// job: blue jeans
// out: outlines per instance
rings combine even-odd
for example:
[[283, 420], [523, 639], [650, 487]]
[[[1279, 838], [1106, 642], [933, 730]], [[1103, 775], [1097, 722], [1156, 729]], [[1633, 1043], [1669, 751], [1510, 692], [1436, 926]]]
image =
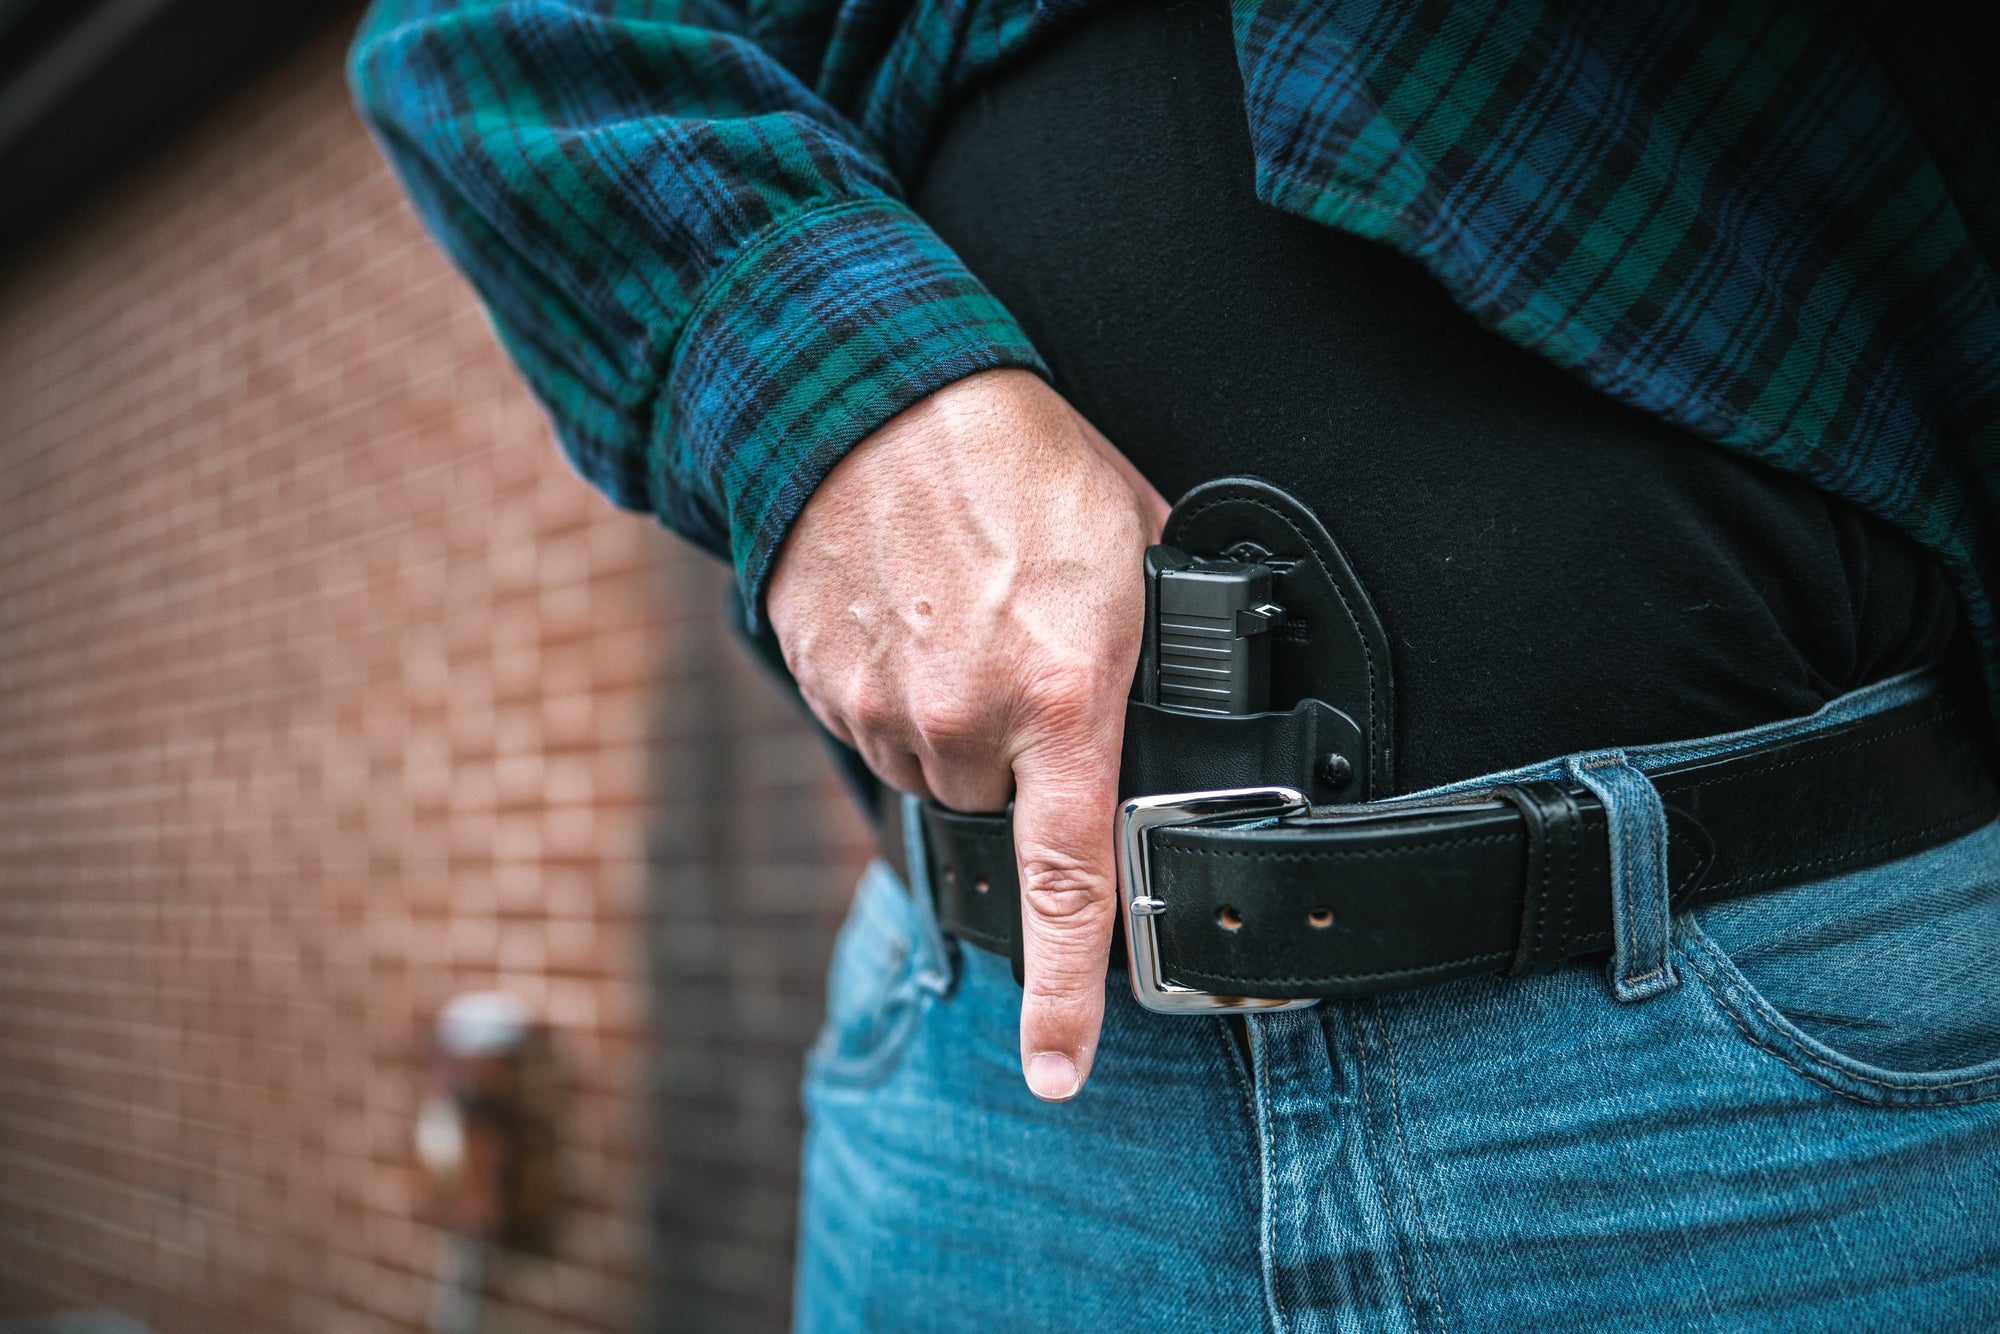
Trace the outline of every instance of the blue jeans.
[[811, 1057], [796, 1325], [803, 1331], [1118, 1331], [1835, 1330], [2000, 1329], [2000, 823], [1893, 863], [1671, 915], [1645, 836], [1657, 804], [1646, 770], [1885, 708], [1931, 686], [1907, 677], [1845, 696], [1809, 719], [1708, 740], [1560, 760], [1504, 777], [1570, 773], [1598, 788], [1625, 829], [1617, 954], [1527, 979], [1484, 978], [1248, 1019], [1248, 1060], [1224, 1020], [1146, 1013], [1114, 976], [1092, 1081], [1073, 1103], [1047, 1106], [1027, 1094], [1017, 1064], [1018, 991], [1006, 961], [941, 937], [920, 884], [913, 894], [879, 863], [865, 877], [835, 952], [825, 1029]]

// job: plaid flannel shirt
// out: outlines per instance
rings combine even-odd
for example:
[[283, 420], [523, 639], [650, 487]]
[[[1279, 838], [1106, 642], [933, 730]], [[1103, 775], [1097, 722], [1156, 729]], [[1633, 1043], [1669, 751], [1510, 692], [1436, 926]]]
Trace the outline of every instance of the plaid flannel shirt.
[[[1796, 1], [1235, 0], [1234, 28], [1261, 198], [1275, 206], [1385, 243], [1419, 260], [1480, 322], [1627, 403], [1815, 483], [1904, 529], [1944, 562], [2000, 686], [2000, 310], [2000, 179], [1968, 47]], [[1019, 326], [899, 197], [943, 110], [966, 85], [1090, 5], [1076, 0], [377, 0], [352, 50], [357, 100], [431, 229], [472, 281], [575, 466], [606, 495], [733, 559], [752, 619], [777, 546], [814, 488], [849, 447], [923, 395], [980, 368], [1041, 366]]]

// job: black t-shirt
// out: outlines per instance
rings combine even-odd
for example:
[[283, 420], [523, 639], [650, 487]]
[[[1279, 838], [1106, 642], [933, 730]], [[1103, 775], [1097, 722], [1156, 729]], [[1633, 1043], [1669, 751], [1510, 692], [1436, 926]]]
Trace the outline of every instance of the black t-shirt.
[[1902, 534], [1811, 487], [1624, 406], [1474, 323], [1419, 266], [1385, 248], [1280, 212], [1259, 201], [1225, 3], [1129, 4], [1098, 12], [973, 91], [948, 115], [912, 203], [1019, 319], [1050, 365], [1057, 387], [1172, 500], [1202, 479], [1247, 472], [1283, 485], [1317, 510], [1369, 590], [1393, 642], [1402, 791], [1576, 751], [1705, 735], [1807, 713], [1837, 694], [1942, 656], [1956, 624], [1952, 596], [1939, 566]]

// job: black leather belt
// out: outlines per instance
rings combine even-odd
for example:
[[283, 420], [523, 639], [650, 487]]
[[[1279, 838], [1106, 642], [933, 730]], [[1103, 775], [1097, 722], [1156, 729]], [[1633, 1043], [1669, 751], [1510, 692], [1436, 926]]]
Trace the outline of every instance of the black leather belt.
[[[1613, 883], [1606, 809], [1588, 788], [1564, 781], [1503, 785], [1430, 800], [1369, 800], [1392, 784], [1388, 645], [1365, 595], [1322, 527], [1283, 493], [1244, 478], [1199, 488], [1174, 509], [1167, 540], [1225, 555], [1224, 571], [1254, 559], [1277, 573], [1271, 604], [1235, 621], [1235, 634], [1266, 633], [1262, 619], [1293, 629], [1262, 647], [1279, 706], [1236, 717], [1164, 707], [1159, 684], [1188, 642], [1220, 663], [1224, 652], [1155, 628], [1174, 625], [1149, 586], [1148, 638], [1128, 719], [1121, 775], [1121, 896], [1140, 1001], [1164, 1011], [1269, 1008], [1390, 991], [1479, 974], [1536, 972], [1613, 946]], [[1716, 758], [1649, 772], [1666, 810], [1671, 901], [1676, 909], [1872, 866], [1942, 843], [2000, 817], [1987, 720], [1974, 689], [1947, 689], [1942, 674], [1918, 697], [1866, 718], [1780, 737]], [[1010, 819], [923, 806], [921, 835], [938, 921], [946, 934], [1021, 963], [1020, 896]], [[900, 803], [885, 806], [884, 853], [907, 877]], [[1219, 679], [1221, 666], [1186, 668]]]
[[[1590, 792], [1567, 784], [1535, 783], [1422, 802], [1339, 807], [1268, 820], [1156, 827], [1150, 833], [1145, 895], [1163, 905], [1153, 919], [1163, 972], [1175, 982], [1225, 996], [1291, 998], [1364, 995], [1479, 974], [1530, 972], [1611, 947], [1612, 889], [1604, 808]], [[1668, 812], [1670, 876], [1675, 907], [1724, 899], [1878, 864], [1946, 841], [2000, 817], [2000, 798], [1980, 740], [1984, 717], [1938, 693], [1854, 723], [1651, 774]], [[932, 889], [942, 930], [970, 944], [1019, 960], [1019, 892], [1009, 820], [925, 807], [922, 819]]]

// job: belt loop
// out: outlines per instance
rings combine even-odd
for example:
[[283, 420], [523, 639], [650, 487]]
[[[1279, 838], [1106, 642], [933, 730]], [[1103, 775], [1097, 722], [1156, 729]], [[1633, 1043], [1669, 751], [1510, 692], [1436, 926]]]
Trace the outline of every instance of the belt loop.
[[947, 947], [938, 918], [931, 878], [926, 824], [922, 800], [908, 794], [898, 794], [907, 871], [907, 884], [918, 918], [914, 947], [919, 951], [916, 972], [920, 984], [941, 995], [948, 994], [953, 980], [952, 953]]
[[1614, 951], [1608, 976], [1615, 996], [1621, 1002], [1636, 1002], [1659, 995], [1679, 986], [1669, 954], [1670, 925], [1667, 824], [1664, 804], [1650, 780], [1628, 762], [1622, 749], [1570, 757], [1566, 762], [1570, 778], [1596, 795], [1606, 811], [1612, 896]]
[[1515, 956], [1505, 975], [1511, 977], [1556, 969], [1572, 952], [1571, 934], [1577, 891], [1577, 847], [1581, 834], [1580, 806], [1566, 783], [1534, 781], [1494, 789], [1494, 794], [1514, 804], [1524, 823], [1525, 849], [1521, 923]]

